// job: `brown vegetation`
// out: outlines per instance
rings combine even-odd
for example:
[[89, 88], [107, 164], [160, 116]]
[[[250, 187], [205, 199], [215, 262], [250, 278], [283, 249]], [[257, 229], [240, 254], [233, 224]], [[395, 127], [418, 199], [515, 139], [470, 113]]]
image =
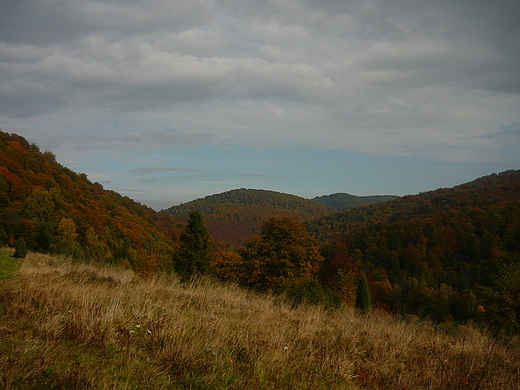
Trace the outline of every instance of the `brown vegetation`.
[[181, 225], [165, 214], [161, 214], [113, 191], [105, 190], [100, 183], [91, 183], [85, 174], [78, 174], [59, 164], [51, 152], [41, 153], [38, 147], [18, 135], [0, 132], [0, 246], [13, 244], [22, 237], [29, 249], [36, 252], [62, 254], [70, 257], [83, 258], [95, 261], [131, 265], [135, 271], [151, 273], [167, 267], [175, 248]]
[[471, 326], [439, 330], [422, 321], [398, 321], [387, 315], [375, 313], [369, 316], [357, 316], [349, 309], [328, 313], [314, 307], [293, 308], [275, 299], [254, 294], [229, 285], [224, 286], [203, 280], [187, 285], [165, 276], [142, 279], [129, 270], [74, 263], [52, 257], [29, 253], [16, 277], [0, 284], [0, 387], [6, 389], [90, 389], [172, 389], [362, 389], [516, 389], [520, 377], [520, 347], [517, 339], [510, 340], [509, 346], [491, 339]]

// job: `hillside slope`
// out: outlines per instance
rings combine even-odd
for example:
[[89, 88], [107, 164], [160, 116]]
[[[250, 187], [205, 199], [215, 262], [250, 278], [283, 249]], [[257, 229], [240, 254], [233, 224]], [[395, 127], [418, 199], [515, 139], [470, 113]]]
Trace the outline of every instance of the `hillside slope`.
[[441, 189], [346, 211], [309, 222], [307, 228], [323, 241], [332, 243], [328, 251], [350, 256], [368, 273], [375, 304], [395, 312], [404, 311], [440, 321], [454, 320], [461, 322], [472, 320], [483, 321], [498, 328], [520, 331], [520, 170], [511, 170], [498, 174], [490, 175], [450, 189]]
[[323, 239], [333, 239], [374, 223], [387, 222], [398, 220], [408, 220], [445, 212], [462, 207], [487, 207], [505, 202], [514, 202], [520, 199], [520, 170], [510, 170], [498, 174], [494, 174], [477, 179], [471, 182], [459, 185], [452, 188], [443, 188], [436, 190], [397, 198], [389, 201], [381, 202], [336, 213], [321, 217], [307, 223], [308, 230]]
[[314, 201], [296, 196], [267, 190], [247, 189], [236, 189], [196, 200], [161, 211], [181, 220], [186, 220], [190, 212], [197, 210], [204, 215], [206, 224], [210, 233], [218, 239], [242, 246], [245, 240], [260, 233], [260, 226], [267, 219], [271, 217], [281, 217], [286, 216], [304, 221], [330, 214], [334, 209]]
[[398, 196], [388, 195], [358, 196], [345, 193], [335, 193], [335, 194], [320, 196], [311, 199], [317, 202], [336, 209], [339, 211], [350, 209], [356, 207], [369, 205], [375, 203], [396, 199]]
[[216, 285], [205, 281], [185, 285], [168, 278], [138, 278], [131, 271], [113, 267], [66, 263], [58, 258], [30, 253], [16, 278], [0, 284], [0, 388], [8, 390], [21, 389], [201, 389], [211, 390], [240, 389], [378, 390], [389, 389], [413, 390], [422, 389], [479, 389], [512, 390], [517, 388], [520, 369], [520, 349], [517, 341], [508, 348], [469, 326], [448, 332], [437, 330], [426, 322], [398, 322], [388, 315], [359, 316], [347, 309], [331, 313], [312, 307], [293, 308], [271, 297], [257, 295], [230, 285]]
[[151, 209], [115, 192], [106, 190], [98, 183], [91, 183], [85, 174], [78, 174], [56, 162], [52, 152], [40, 152], [39, 148], [19, 135], [0, 132], [0, 245], [13, 244], [16, 239], [23, 238], [31, 250], [66, 254], [76, 257], [87, 257], [94, 261], [124, 262], [138, 268], [151, 270], [168, 261], [174, 246], [174, 238], [179, 234], [178, 225], [170, 216], [158, 213]]

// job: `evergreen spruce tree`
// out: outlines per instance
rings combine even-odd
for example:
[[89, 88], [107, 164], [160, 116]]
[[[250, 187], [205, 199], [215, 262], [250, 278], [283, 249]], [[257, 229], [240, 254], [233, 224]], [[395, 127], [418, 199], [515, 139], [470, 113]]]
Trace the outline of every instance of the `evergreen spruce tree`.
[[211, 258], [211, 241], [210, 236], [205, 226], [202, 215], [199, 212], [195, 211], [190, 214], [186, 227], [180, 237], [180, 247], [174, 256], [174, 269], [183, 281], [186, 281], [197, 275], [205, 274], [209, 269]]
[[357, 310], [363, 314], [366, 314], [370, 312], [372, 307], [371, 302], [371, 298], [370, 291], [365, 273], [364, 272], [360, 275], [359, 279], [356, 294], [356, 299], [355, 306]]
[[28, 249], [26, 242], [23, 238], [19, 238], [15, 243], [15, 251], [13, 255], [13, 257], [18, 258], [23, 258], [27, 255]]

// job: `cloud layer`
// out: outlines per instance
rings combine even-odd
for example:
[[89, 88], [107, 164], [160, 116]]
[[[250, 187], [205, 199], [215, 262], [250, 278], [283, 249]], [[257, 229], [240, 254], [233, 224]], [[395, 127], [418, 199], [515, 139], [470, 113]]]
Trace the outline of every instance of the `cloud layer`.
[[166, 1], [0, 0], [0, 123], [4, 131], [19, 132], [47, 148], [61, 150], [65, 159], [76, 153], [104, 149], [117, 154], [124, 150], [163, 150], [169, 147], [240, 145], [258, 147], [311, 146], [326, 149], [358, 152], [376, 156], [424, 156], [441, 161], [468, 162], [506, 162], [518, 165], [520, 109], [520, 5], [512, 1], [418, 1], [400, 0], [378, 1], [214, 0]]

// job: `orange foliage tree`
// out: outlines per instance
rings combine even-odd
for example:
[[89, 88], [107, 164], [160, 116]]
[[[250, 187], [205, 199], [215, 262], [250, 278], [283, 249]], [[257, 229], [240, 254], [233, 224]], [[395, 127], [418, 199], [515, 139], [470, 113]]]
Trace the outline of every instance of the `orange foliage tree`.
[[318, 246], [314, 239], [308, 235], [301, 223], [287, 217], [279, 218], [273, 217], [264, 222], [261, 227], [262, 236], [255, 236], [246, 242], [246, 246], [241, 251], [243, 261], [241, 272], [243, 278], [242, 283], [248, 286], [266, 290], [273, 290], [280, 287], [285, 283], [306, 279], [311, 279], [315, 277], [323, 260], [323, 258], [319, 252]]

